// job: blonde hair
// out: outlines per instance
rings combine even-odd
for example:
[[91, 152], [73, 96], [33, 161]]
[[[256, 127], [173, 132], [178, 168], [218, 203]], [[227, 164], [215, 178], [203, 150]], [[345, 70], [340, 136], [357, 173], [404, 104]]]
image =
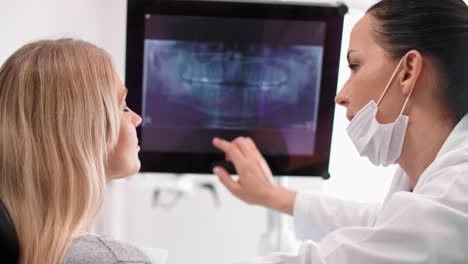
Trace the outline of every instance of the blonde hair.
[[73, 238], [79, 231], [89, 228], [100, 209], [103, 200], [106, 182], [107, 160], [116, 144], [120, 125], [118, 96], [115, 84], [115, 72], [109, 57], [105, 51], [87, 42], [69, 39], [38, 41], [21, 47], [0, 67], [0, 198], [5, 204], [10, 213], [17, 230], [20, 246], [20, 263], [61, 263]]

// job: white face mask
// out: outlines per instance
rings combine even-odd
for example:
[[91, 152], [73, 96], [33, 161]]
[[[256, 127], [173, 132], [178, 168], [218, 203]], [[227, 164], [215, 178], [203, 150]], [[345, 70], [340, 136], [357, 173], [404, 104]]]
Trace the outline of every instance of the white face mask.
[[385, 124], [379, 124], [376, 118], [378, 107], [392, 82], [402, 63], [402, 58], [389, 81], [377, 104], [372, 100], [364, 107], [359, 111], [351, 121], [347, 128], [347, 132], [358, 151], [361, 156], [365, 156], [376, 166], [380, 165], [387, 166], [391, 164], [395, 164], [401, 154], [406, 133], [409, 117], [405, 115], [402, 115], [413, 90], [413, 87], [406, 99], [399, 116], [393, 123]]

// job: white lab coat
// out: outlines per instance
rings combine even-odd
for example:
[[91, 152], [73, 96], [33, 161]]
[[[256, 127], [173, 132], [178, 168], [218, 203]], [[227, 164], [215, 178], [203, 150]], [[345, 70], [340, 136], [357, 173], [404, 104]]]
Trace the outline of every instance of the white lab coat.
[[387, 197], [382, 205], [364, 204], [354, 203], [320, 195], [300, 193], [296, 199], [294, 210], [295, 230], [297, 236], [308, 241], [303, 244], [297, 255], [276, 254], [241, 262], [247, 264], [379, 264], [400, 263], [404, 264], [429, 263], [440, 263], [447, 264], [468, 263], [468, 114], [454, 129], [430, 166], [424, 171], [412, 192], [410, 192], [408, 179], [401, 167], [397, 171]]

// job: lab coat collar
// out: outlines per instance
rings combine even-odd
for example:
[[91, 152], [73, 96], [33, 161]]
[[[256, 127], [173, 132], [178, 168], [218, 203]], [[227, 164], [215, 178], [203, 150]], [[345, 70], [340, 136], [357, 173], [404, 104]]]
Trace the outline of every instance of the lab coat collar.
[[[428, 171], [431, 171], [431, 168], [437, 165], [442, 157], [450, 152], [459, 150], [465, 148], [468, 150], [468, 115], [467, 113], [455, 127], [449, 135], [447, 139], [437, 154], [435, 159], [431, 165], [423, 172], [414, 189], [419, 188], [430, 180], [424, 175], [426, 175]], [[396, 172], [388, 194], [385, 200], [387, 200], [392, 193], [399, 191], [410, 191], [410, 183], [407, 175], [401, 167], [398, 168]]]
[[431, 163], [421, 175], [413, 191], [418, 191], [430, 182], [434, 180], [450, 167], [468, 163], [468, 115], [467, 113], [455, 127], [449, 135], [445, 142], [442, 146], [433, 162]]
[[443, 145], [436, 157], [436, 160], [442, 156], [446, 154], [451, 151], [466, 148], [468, 148], [468, 143], [467, 145], [468, 137], [468, 115], [467, 113], [459, 122], [452, 131], [446, 141]]

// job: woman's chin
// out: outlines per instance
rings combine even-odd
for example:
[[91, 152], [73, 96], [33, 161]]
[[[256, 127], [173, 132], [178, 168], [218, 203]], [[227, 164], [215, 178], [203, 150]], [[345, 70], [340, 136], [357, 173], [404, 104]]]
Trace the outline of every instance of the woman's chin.
[[141, 162], [137, 159], [132, 165], [125, 166], [125, 169], [120, 170], [122, 171], [112, 173], [111, 175], [108, 175], [108, 180], [111, 180], [120, 179], [136, 175], [140, 170], [141, 166]]
[[131, 165], [131, 170], [130, 168], [127, 174], [128, 175], [123, 177], [126, 177], [133, 176], [137, 174], [140, 171], [141, 167], [141, 163], [139, 159], [137, 159], [135, 163], [134, 163], [132, 167]]

